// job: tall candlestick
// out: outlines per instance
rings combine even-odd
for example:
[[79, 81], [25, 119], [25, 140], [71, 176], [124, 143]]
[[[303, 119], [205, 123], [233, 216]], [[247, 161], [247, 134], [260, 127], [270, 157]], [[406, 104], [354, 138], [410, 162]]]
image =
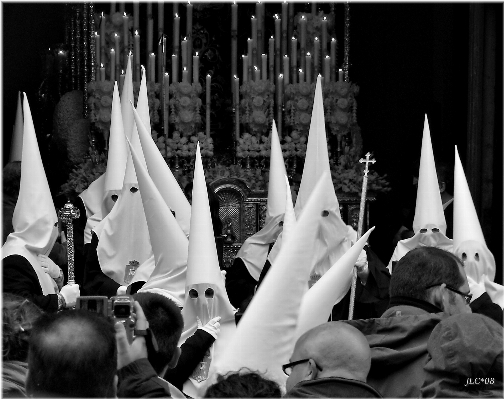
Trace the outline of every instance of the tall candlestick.
[[[177, 56], [179, 55], [180, 29], [180, 18], [176, 12], [175, 14], [173, 28], [173, 53]], [[175, 78], [172, 75], [172, 81], [176, 82]], [[174, 3], [174, 8], [176, 4], [178, 3]]]
[[275, 67], [275, 76], [278, 76], [280, 74], [281, 64], [280, 66], [281, 60], [281, 21], [278, 16], [279, 15], [275, 14]]
[[262, 15], [262, 10], [261, 5], [263, 4], [259, 1], [256, 5], [257, 27], [257, 44], [258, 54], [262, 54], [263, 52], [263, 34], [262, 21], [264, 17], [264, 15]]
[[234, 76], [234, 85], [235, 89], [234, 92], [235, 97], [234, 101], [235, 107], [234, 105], [235, 111], [235, 136], [237, 140], [240, 138], [239, 116], [239, 78], [236, 76]]
[[[287, 27], [288, 17], [288, 5], [286, 1], [285, 0], [282, 4], [282, 11], [281, 15], [282, 31], [281, 50], [281, 54], [286, 55], [284, 54], [288, 54], [288, 47], [287, 49], [288, 43]], [[284, 74], [284, 82], [287, 80]]]
[[[304, 15], [303, 15], [300, 20], [300, 43], [301, 49], [307, 48], [306, 47], [306, 38], [307, 20]], [[304, 54], [301, 55], [304, 56]]]
[[156, 81], [155, 77], [156, 61], [156, 57], [155, 53], [150, 53], [148, 61], [149, 59], [148, 70], [149, 70], [148, 79], [149, 82], [154, 82]]
[[186, 34], [187, 36], [187, 61], [186, 59], [189, 76], [189, 78], [192, 74], [192, 65], [190, 57], [192, 56], [192, 41], [193, 19], [193, 5], [188, 0], [187, 9], [187, 16], [186, 14], [187, 20], [186, 26], [187, 30]]
[[100, 68], [100, 81], [104, 81], [106, 80], [105, 75], [105, 69], [103, 63], [101, 63]]
[[284, 80], [284, 84], [289, 84], [289, 58], [286, 54], [283, 58], [283, 70]]
[[166, 139], [168, 139], [169, 135], [169, 74], [165, 72], [163, 79], [163, 127], [165, 138]]
[[122, 89], [124, 85], [125, 77], [125, 71], [123, 70], [121, 70], [121, 73], [119, 83], [119, 92], [122, 92]]
[[173, 54], [172, 57], [172, 82], [176, 83], [177, 81], [178, 83], [178, 56], [175, 54]]
[[232, 30], [237, 30], [238, 24], [237, 20], [238, 16], [238, 6], [236, 3], [236, 1], [235, 0], [231, 6], [232, 12], [232, 22], [231, 26]]
[[188, 80], [188, 71], [186, 67], [184, 67], [182, 73], [182, 81], [185, 83], [189, 83]]
[[110, 81], [113, 82], [115, 81], [115, 77], [116, 61], [116, 53], [114, 49], [112, 47], [110, 50]]
[[133, 29], [136, 31], [140, 30], [139, 29], [139, 1], [134, 1], [133, 4], [133, 16], [134, 20]]
[[299, 83], [304, 83], [304, 73], [302, 69], [299, 69]]
[[255, 66], [254, 65], [255, 77], [255, 81], [259, 81], [260, 79], [260, 69]]
[[197, 51], [194, 57], [193, 55], [193, 83], [198, 83], [199, 79], [199, 56]]
[[326, 56], [324, 59], [324, 77], [326, 82], [330, 82], [330, 65], [331, 59], [330, 61], [330, 56]]
[[106, 18], [103, 12], [102, 12], [101, 16], [100, 25], [100, 30], [101, 50], [101, 59], [104, 63], [105, 61], [105, 54], [106, 48], [105, 50], [106, 42], [106, 36], [105, 38], [106, 30]]
[[[148, 54], [152, 53], [153, 49], [154, 28], [154, 23], [153, 18], [149, 18], [147, 21], [147, 50]], [[148, 5], [151, 4], [152, 3], [148, 3]]]
[[208, 139], [210, 136], [210, 124], [211, 98], [211, 75], [207, 73], [206, 78], [206, 133]]
[[253, 55], [252, 56], [252, 62], [253, 64], [257, 64], [257, 56], [256, 58], [257, 50], [257, 18], [254, 16], [251, 17], [252, 31], [252, 54], [249, 53], [249, 56]]
[[344, 81], [343, 74], [343, 70], [341, 69], [339, 69], [338, 74], [338, 81], [344, 82], [342, 81]]
[[311, 7], [311, 11], [312, 15], [314, 15], [315, 17], [316, 13], [316, 3], [314, 2], [312, 2]]
[[253, 40], [250, 38], [248, 38], [247, 41], [247, 48], [248, 52], [247, 56], [250, 58], [250, 62], [253, 63], [252, 57], [253, 49]]
[[262, 62], [262, 67], [261, 65], [262, 71], [262, 80], [267, 80], [267, 56], [266, 54], [262, 54], [261, 56]]
[[[116, 33], [114, 34], [115, 46], [115, 52], [117, 59], [115, 65], [115, 75], [119, 76], [120, 74], [121, 67], [120, 64], [120, 36]], [[113, 81], [116, 79], [112, 80], [111, 78], [111, 81]]]
[[331, 81], [336, 81], [336, 69], [337, 61], [336, 56], [337, 46], [337, 42], [335, 38], [332, 38], [331, 43], [330, 51], [331, 67]]
[[159, 38], [158, 47], [158, 76], [161, 82], [164, 78], [164, 74], [166, 70], [166, 36], [164, 33], [164, 2], [160, 1], [158, 3], [158, 33], [157, 37]]
[[124, 55], [124, 59], [126, 60], [128, 52], [129, 42], [129, 18], [128, 16], [125, 12], [123, 15], [123, 35]]
[[320, 42], [318, 38], [319, 37], [315, 37], [314, 42], [313, 62], [314, 68], [314, 75], [315, 77], [318, 76], [319, 70], [319, 60], [320, 46]]
[[134, 63], [135, 81], [139, 82], [141, 79], [140, 58], [140, 37], [138, 33], [138, 30], [135, 31], [134, 40]]
[[101, 43], [100, 36], [97, 31], [96, 33], [95, 31], [95, 53], [96, 65], [100, 65], [101, 64], [100, 59], [101, 61]]
[[[238, 74], [238, 54], [237, 56], [238, 44], [237, 45], [238, 35], [237, 30], [238, 24], [237, 20], [238, 10], [238, 6], [235, 0], [231, 6], [231, 74], [233, 77]], [[234, 86], [234, 77], [232, 83]]]
[[283, 98], [283, 94], [284, 78], [282, 74], [278, 74], [277, 87], [277, 129], [279, 137], [280, 139], [282, 136], [282, 119]]
[[297, 69], [297, 39], [293, 37], [292, 36], [291, 45], [291, 62], [292, 66], [291, 68], [293, 72], [293, 77], [291, 77], [295, 80], [296, 73]]
[[311, 83], [311, 69], [312, 58], [310, 53], [308, 52], [306, 55], [305, 60], [306, 58], [306, 83]]
[[246, 55], [242, 55], [243, 69], [243, 73], [242, 71], [243, 77], [242, 76], [244, 84], [246, 81], [247, 83], [248, 73], [248, 56]]
[[182, 51], [182, 66], [183, 68], [187, 68], [188, 60], [188, 44], [186, 36], [182, 42], [182, 47], [181, 45]]
[[160, 36], [163, 32], [164, 34], [164, 2], [160, 1], [158, 3], [158, 32]]
[[321, 30], [322, 30], [321, 37], [322, 57], [323, 60], [327, 54], [327, 28], [328, 22], [326, 17], [324, 16], [322, 21]]
[[272, 83], [274, 83], [274, 61], [275, 63], [274, 56], [274, 39], [272, 35], [269, 40], [269, 50], [268, 54], [269, 68], [269, 77]]

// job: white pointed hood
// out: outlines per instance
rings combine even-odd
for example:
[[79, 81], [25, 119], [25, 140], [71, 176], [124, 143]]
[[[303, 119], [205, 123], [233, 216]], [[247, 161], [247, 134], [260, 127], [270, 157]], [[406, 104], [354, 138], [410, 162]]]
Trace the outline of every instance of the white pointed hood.
[[14, 232], [10, 234], [2, 248], [2, 259], [10, 255], [21, 255], [29, 261], [36, 273], [44, 295], [54, 293], [54, 284], [50, 276], [44, 272], [39, 263], [37, 256], [41, 254], [48, 255], [56, 240], [58, 232], [56, 224], [58, 220], [56, 212], [41, 158], [31, 112], [26, 94], [23, 93], [23, 103], [24, 117], [20, 188], [17, 202], [14, 211], [12, 221]]
[[101, 212], [101, 207], [103, 199], [105, 192], [105, 173], [104, 173], [91, 183], [79, 196], [84, 204], [86, 211], [86, 217], [89, 218], [96, 214]]
[[10, 162], [17, 161], [22, 161], [23, 130], [23, 112], [21, 96], [21, 92], [18, 92], [18, 99], [15, 122], [12, 135], [10, 156], [9, 160]]
[[267, 209], [265, 221], [263, 228], [247, 239], [241, 247], [236, 256], [242, 259], [251, 276], [256, 280], [258, 280], [267, 258], [270, 244], [275, 242], [282, 229], [281, 223], [285, 212], [286, 200], [286, 191], [291, 189], [285, 185], [286, 171], [275, 121], [273, 120], [271, 136], [270, 166], [269, 175]]
[[495, 258], [487, 246], [482, 231], [463, 168], [457, 148], [455, 146], [454, 194], [453, 247], [454, 254], [463, 260], [466, 275], [479, 284], [484, 283], [485, 289], [490, 296], [493, 302], [498, 303], [502, 308], [504, 305], [504, 286], [493, 282], [495, 277], [496, 267]]
[[315, 249], [315, 238], [321, 222], [325, 192], [324, 183], [325, 176], [321, 176], [296, 223], [292, 232], [284, 242], [278, 255], [257, 291], [238, 325], [236, 333], [227, 346], [224, 354], [211, 369], [214, 373], [224, 374], [245, 367], [265, 374], [266, 378], [273, 380], [283, 386], [286, 380], [281, 368], [282, 364], [287, 363], [295, 343], [295, 333], [301, 301], [308, 288], [311, 254]]
[[392, 273], [392, 263], [400, 260], [406, 253], [415, 248], [421, 246], [426, 246], [437, 247], [451, 252], [453, 247], [453, 241], [445, 236], [447, 227], [445, 219], [442, 201], [437, 176], [428, 122], [426, 114], [425, 118], [423, 134], [417, 194], [415, 214], [413, 222], [413, 228], [415, 235], [411, 238], [399, 241], [395, 249], [388, 266], [389, 272]]
[[422, 229], [438, 228], [445, 235], [447, 226], [443, 210], [443, 206], [437, 176], [427, 115], [425, 117], [421, 153], [416, 204], [415, 214], [413, 222], [413, 229], [416, 235]]
[[132, 56], [133, 55], [129, 54], [124, 83], [121, 94], [121, 109], [125, 134], [127, 138], [131, 140], [134, 127], [134, 120], [132, 111], [130, 103], [134, 103], [133, 81], [132, 66]]
[[189, 235], [190, 228], [191, 206], [156, 145], [153, 140], [150, 133], [150, 126], [145, 125], [139, 113], [134, 113], [138, 133], [148, 170], [149, 174], [166, 203], [175, 213], [175, 218], [186, 235]]
[[307, 331], [327, 321], [334, 305], [340, 302], [342, 298], [346, 295], [351, 285], [354, 266], [370, 235], [374, 228], [373, 226], [330, 268], [328, 272], [321, 277], [310, 289], [303, 298], [300, 309], [296, 335], [296, 340]]
[[347, 236], [348, 230], [346, 225], [341, 219], [338, 201], [335, 192], [331, 177], [326, 135], [322, 92], [321, 77], [318, 75], [314, 97], [314, 102], [308, 140], [304, 167], [300, 187], [295, 206], [296, 215], [299, 215], [319, 178], [324, 175], [323, 189], [325, 193], [322, 203], [327, 213], [323, 220], [318, 235], [317, 246], [312, 263], [312, 274], [322, 276], [350, 247], [350, 241]]
[[188, 250], [188, 240], [175, 219], [149, 175], [146, 169], [142, 164], [132, 145], [130, 145], [133, 160], [139, 185], [140, 192], [151, 239], [151, 243], [155, 260], [155, 268], [148, 280], [138, 292], [145, 292], [155, 288], [166, 291], [179, 307], [183, 306], [185, 298], [185, 286]]
[[114, 201], [110, 198], [114, 195], [119, 197], [124, 181], [127, 157], [127, 149], [125, 137], [121, 107], [117, 82], [115, 82], [114, 87], [111, 116], [111, 121], [108, 151], [107, 168], [105, 174], [104, 190], [105, 194], [102, 206], [102, 217], [108, 215], [114, 205]]

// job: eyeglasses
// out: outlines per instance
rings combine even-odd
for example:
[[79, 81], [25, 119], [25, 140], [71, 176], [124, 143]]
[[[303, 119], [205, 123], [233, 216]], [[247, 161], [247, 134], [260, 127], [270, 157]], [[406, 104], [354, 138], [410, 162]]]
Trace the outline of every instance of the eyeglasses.
[[[445, 287], [449, 290], [462, 296], [463, 296], [466, 303], [468, 306], [470, 303], [472, 298], [472, 294], [468, 293], [464, 293], [448, 285], [445, 285]], [[439, 286], [444, 283], [437, 283], [439, 284], [434, 284], [427, 287], [424, 289], [428, 289], [437, 286]]]
[[[283, 365], [282, 364], [282, 369], [285, 375], [290, 376], [292, 372], [294, 366], [307, 362], [308, 362], [313, 359], [306, 358], [308, 359], [304, 359], [296, 361]], [[315, 363], [316, 366], [318, 370], [322, 371], [322, 369]]]

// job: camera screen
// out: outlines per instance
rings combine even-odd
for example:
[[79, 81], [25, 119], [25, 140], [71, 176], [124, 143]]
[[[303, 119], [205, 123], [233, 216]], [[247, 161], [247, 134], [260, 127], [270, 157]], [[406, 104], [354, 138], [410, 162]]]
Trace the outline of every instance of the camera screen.
[[114, 316], [120, 318], [128, 318], [130, 315], [130, 305], [128, 304], [116, 304], [114, 307]]

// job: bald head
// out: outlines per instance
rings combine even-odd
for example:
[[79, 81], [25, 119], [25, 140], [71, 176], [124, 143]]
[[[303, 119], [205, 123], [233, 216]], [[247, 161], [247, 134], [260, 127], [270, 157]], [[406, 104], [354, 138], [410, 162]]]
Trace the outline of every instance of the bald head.
[[292, 362], [303, 359], [312, 359], [304, 365], [300, 365], [298, 370], [292, 372], [287, 383], [288, 390], [300, 381], [328, 377], [337, 377], [357, 380], [366, 382], [371, 363], [371, 356], [369, 344], [363, 334], [355, 328], [345, 323], [335, 321], [322, 324], [310, 330], [301, 336], [296, 343], [291, 360]]

